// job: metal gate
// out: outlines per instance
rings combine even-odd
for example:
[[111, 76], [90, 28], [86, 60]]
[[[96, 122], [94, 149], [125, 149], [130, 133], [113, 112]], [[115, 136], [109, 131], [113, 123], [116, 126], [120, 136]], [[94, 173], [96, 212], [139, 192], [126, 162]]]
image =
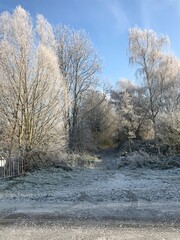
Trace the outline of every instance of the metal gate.
[[8, 159], [4, 159], [6, 158], [0, 156], [0, 179], [5, 178], [9, 178], [17, 176], [24, 175], [25, 173], [25, 166], [24, 162], [22, 158], [10, 159], [12, 158]]

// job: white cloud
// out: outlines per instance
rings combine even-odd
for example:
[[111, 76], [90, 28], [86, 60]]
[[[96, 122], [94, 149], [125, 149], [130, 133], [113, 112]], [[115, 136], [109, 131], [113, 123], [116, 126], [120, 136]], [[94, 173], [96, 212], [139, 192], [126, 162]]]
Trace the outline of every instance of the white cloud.
[[106, 17], [110, 19], [110, 21], [114, 22], [112, 27], [116, 29], [119, 34], [120, 32], [120, 34], [127, 28], [129, 24], [129, 20], [127, 16], [120, 3], [120, 1], [116, 0], [99, 0], [103, 6], [109, 12], [109, 16]]
[[144, 29], [145, 28], [151, 28], [151, 24], [153, 17], [153, 13], [159, 9], [160, 5], [160, 1], [154, 0], [141, 0], [141, 6], [140, 4], [141, 10], [141, 16]]
[[118, 31], [123, 32], [129, 24], [129, 20], [126, 14], [123, 10], [121, 6], [117, 0], [113, 0], [109, 1], [109, 9], [115, 22], [115, 27], [116, 27]]

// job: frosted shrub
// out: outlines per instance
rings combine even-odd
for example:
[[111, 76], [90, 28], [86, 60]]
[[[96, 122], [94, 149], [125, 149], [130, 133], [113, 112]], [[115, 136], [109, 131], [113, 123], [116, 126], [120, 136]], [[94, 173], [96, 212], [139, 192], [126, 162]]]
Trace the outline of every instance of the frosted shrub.
[[157, 156], [151, 155], [146, 152], [142, 151], [135, 151], [125, 157], [122, 157], [118, 158], [118, 161], [117, 168], [120, 168], [125, 166], [136, 167], [153, 167], [157, 164], [158, 164], [160, 160], [159, 159]]
[[88, 167], [92, 168], [93, 167], [95, 162], [98, 161], [97, 157], [88, 153], [84, 152], [82, 153], [73, 153], [68, 155], [68, 162], [70, 162], [73, 166], [84, 167]]

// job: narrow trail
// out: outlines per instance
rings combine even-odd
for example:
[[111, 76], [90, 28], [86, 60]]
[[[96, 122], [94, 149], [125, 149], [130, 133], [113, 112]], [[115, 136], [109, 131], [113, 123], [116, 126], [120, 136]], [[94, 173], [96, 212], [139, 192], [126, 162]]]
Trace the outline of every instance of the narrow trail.
[[99, 162], [95, 163], [94, 167], [100, 170], [111, 170], [115, 169], [116, 163], [116, 159], [118, 151], [117, 148], [107, 148], [109, 149], [100, 150], [98, 155], [99, 155], [100, 162], [99, 160]]

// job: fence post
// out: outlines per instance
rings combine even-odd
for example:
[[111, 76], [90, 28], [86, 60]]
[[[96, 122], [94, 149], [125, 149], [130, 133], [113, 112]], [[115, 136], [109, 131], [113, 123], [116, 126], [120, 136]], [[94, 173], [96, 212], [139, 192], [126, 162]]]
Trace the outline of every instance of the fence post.
[[6, 160], [2, 157], [0, 157], [0, 166], [1, 170], [0, 173], [1, 171], [1, 176], [0, 177], [5, 177], [5, 172]]

